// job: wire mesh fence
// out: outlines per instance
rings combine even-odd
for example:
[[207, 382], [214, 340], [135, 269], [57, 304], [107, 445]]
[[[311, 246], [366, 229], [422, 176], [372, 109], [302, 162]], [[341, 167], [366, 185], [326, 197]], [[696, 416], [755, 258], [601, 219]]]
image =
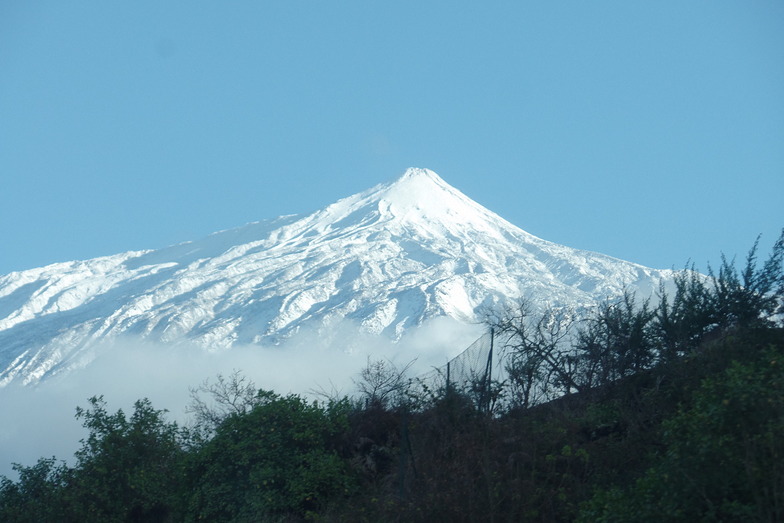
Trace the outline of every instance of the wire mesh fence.
[[465, 349], [442, 366], [437, 367], [411, 380], [411, 388], [420, 395], [441, 396], [451, 393], [460, 393], [468, 396], [480, 411], [489, 411], [494, 400], [493, 393], [493, 384], [503, 380], [505, 370], [502, 357], [500, 358], [495, 346], [494, 331], [490, 330], [477, 339]]

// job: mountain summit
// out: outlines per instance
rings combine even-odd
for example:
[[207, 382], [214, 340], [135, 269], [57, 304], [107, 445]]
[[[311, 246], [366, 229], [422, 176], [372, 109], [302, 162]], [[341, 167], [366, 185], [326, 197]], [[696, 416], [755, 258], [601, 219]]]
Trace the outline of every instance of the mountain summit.
[[338, 201], [307, 216], [285, 216], [213, 234], [203, 239], [152, 251], [136, 251], [88, 260], [56, 264], [0, 277], [0, 386], [18, 380], [28, 384], [89, 362], [98, 343], [125, 335], [168, 344], [191, 343], [209, 350], [224, 350], [239, 345], [273, 345], [305, 328], [326, 331], [342, 320], [353, 321], [360, 330], [394, 339], [431, 318], [447, 316], [466, 322], [479, 321], [481, 312], [524, 295], [535, 304], [588, 306], [628, 288], [647, 296], [672, 274], [598, 254], [557, 245], [530, 235], [463, 195], [430, 170], [413, 168], [394, 181]]
[[421, 218], [442, 219], [447, 218], [451, 221], [462, 221], [454, 218], [462, 214], [465, 218], [471, 217], [474, 213], [465, 211], [470, 209], [474, 212], [486, 212], [481, 207], [447, 184], [435, 172], [425, 169], [411, 168], [406, 171], [402, 177], [390, 185], [382, 186], [375, 192], [371, 191], [371, 198], [379, 201], [379, 210], [383, 213], [403, 219], [413, 214]]

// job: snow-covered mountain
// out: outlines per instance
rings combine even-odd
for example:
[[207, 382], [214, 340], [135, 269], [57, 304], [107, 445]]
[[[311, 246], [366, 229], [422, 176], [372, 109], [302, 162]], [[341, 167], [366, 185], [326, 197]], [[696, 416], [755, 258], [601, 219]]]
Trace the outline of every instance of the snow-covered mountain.
[[470, 323], [489, 307], [524, 295], [534, 302], [582, 307], [620, 292], [625, 286], [647, 296], [672, 275], [671, 271], [659, 271], [599, 254], [556, 245], [531, 235], [469, 199], [428, 169], [409, 169], [400, 179], [343, 199], [308, 216], [285, 216], [210, 235], [201, 240], [152, 251], [135, 251], [89, 260], [55, 264], [0, 277], [0, 386], [17, 380], [28, 384], [88, 363], [97, 342], [133, 335], [155, 342], [194, 344], [208, 350], [223, 350], [238, 345], [273, 345], [304, 328], [327, 330], [345, 318], [353, 321], [364, 331], [397, 339], [407, 330], [433, 317], [446, 316]]

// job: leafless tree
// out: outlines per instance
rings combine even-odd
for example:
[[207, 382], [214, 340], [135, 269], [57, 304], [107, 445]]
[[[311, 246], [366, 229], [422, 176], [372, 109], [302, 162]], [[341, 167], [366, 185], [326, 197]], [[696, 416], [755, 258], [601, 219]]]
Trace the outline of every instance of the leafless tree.
[[573, 360], [564, 346], [569, 337], [573, 322], [571, 309], [548, 307], [540, 314], [534, 315], [532, 305], [522, 298], [513, 306], [508, 308], [490, 323], [501, 343], [501, 348], [507, 359], [506, 370], [509, 375], [512, 397], [512, 401], [525, 408], [531, 406], [556, 390], [568, 393], [574, 390], [581, 390], [575, 378]]
[[357, 378], [353, 380], [358, 391], [367, 405], [375, 405], [383, 407], [387, 407], [394, 403], [402, 400], [404, 393], [410, 381], [405, 374], [416, 360], [411, 361], [402, 368], [398, 368], [395, 364], [388, 360], [380, 359], [374, 360], [368, 357], [367, 364], [362, 370]]
[[214, 383], [207, 379], [198, 387], [190, 388], [191, 403], [186, 407], [186, 413], [193, 415], [195, 429], [204, 436], [210, 436], [224, 419], [232, 415], [239, 415], [247, 413], [262, 400], [254, 382], [238, 370], [234, 370], [228, 377], [218, 374]]

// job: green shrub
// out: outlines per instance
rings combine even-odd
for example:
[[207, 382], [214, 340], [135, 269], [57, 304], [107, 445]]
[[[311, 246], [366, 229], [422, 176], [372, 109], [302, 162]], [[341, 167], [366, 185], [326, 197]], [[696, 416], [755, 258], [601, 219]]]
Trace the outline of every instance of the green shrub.
[[189, 509], [192, 518], [214, 521], [261, 518], [278, 515], [312, 516], [331, 500], [349, 494], [354, 489], [354, 479], [346, 463], [337, 453], [336, 441], [347, 428], [349, 404], [344, 401], [322, 407], [316, 403], [309, 403], [297, 395], [282, 397], [269, 391], [259, 391], [260, 402], [248, 414], [228, 416], [217, 429], [215, 436], [200, 449], [193, 458], [191, 476], [196, 479]]

